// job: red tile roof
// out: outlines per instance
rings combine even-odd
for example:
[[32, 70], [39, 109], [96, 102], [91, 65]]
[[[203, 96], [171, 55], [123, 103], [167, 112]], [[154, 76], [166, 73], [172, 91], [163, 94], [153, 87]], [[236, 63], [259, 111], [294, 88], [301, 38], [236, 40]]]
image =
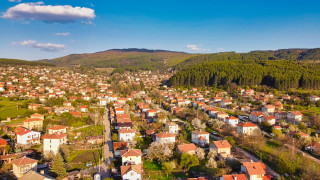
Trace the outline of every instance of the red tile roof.
[[137, 156], [142, 156], [142, 153], [140, 149], [130, 149], [126, 150], [122, 150], [120, 153], [121, 157]]
[[291, 113], [296, 116], [301, 115], [303, 114], [299, 111], [292, 111], [289, 113]]
[[133, 171], [134, 171], [139, 174], [142, 174], [142, 168], [141, 164], [137, 165], [123, 166], [120, 167], [121, 171], [121, 176], [122, 176], [128, 172], [132, 170]]
[[182, 144], [177, 146], [180, 152], [184, 153], [187, 152], [191, 151], [195, 151], [195, 150], [197, 147], [192, 143], [188, 144]]
[[39, 161], [30, 158], [24, 157], [17, 159], [12, 162], [14, 164], [18, 166], [21, 166], [29, 164], [37, 163]]
[[131, 129], [125, 128], [126, 129], [121, 129], [117, 131], [120, 133], [135, 133], [135, 131]]
[[23, 122], [28, 122], [39, 121], [43, 121], [43, 119], [35, 118], [29, 118]]
[[213, 141], [213, 143], [218, 149], [223, 148], [231, 148], [232, 147], [228, 141], [226, 140], [222, 140], [220, 141]]
[[7, 145], [7, 141], [5, 139], [1, 138], [0, 139], [0, 146], [3, 146]]
[[47, 129], [54, 130], [58, 130], [65, 129], [68, 127], [59, 125], [55, 125], [52, 127]]
[[192, 133], [200, 135], [203, 134], [210, 134], [208, 132], [201, 130], [195, 130], [197, 131], [192, 131]]
[[119, 150], [125, 150], [123, 149], [127, 148], [128, 143], [126, 142], [113, 142], [113, 147], [114, 151]]
[[239, 180], [246, 180], [245, 174], [234, 174], [232, 175], [224, 175], [222, 176], [224, 180], [236, 180], [234, 179]]
[[246, 122], [244, 123], [239, 123], [238, 126], [245, 127], [259, 127], [257, 125], [250, 122]]
[[61, 139], [67, 136], [67, 134], [65, 133], [55, 133], [51, 134], [47, 134], [42, 136], [42, 139]]
[[266, 173], [265, 169], [267, 168], [265, 167], [264, 163], [258, 162], [244, 162], [243, 165], [246, 169], [248, 174], [251, 175], [265, 175]]
[[156, 136], [160, 138], [166, 138], [171, 137], [175, 137], [175, 134], [173, 134], [166, 132], [160, 132], [162, 133], [157, 133]]

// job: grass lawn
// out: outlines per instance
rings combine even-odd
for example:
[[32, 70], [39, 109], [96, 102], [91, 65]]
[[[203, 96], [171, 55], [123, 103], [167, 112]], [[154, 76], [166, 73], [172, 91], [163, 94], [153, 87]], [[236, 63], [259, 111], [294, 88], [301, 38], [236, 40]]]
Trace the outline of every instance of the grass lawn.
[[[11, 101], [7, 98], [4, 97], [0, 97], [0, 114], [0, 119], [6, 119], [8, 117], [14, 118], [18, 116], [19, 115], [24, 115], [28, 110], [25, 108], [21, 108], [17, 109], [17, 102], [13, 101]], [[18, 101], [19, 104], [21, 104], [27, 101], [28, 100], [21, 100], [23, 101]], [[3, 107], [1, 107], [2, 106], [3, 104]]]
[[143, 161], [143, 165], [146, 170], [152, 170], [154, 171], [161, 170], [162, 167], [161, 164], [156, 163], [158, 162], [151, 162], [145, 159]]
[[27, 118], [21, 118], [19, 119], [9, 121], [11, 122], [7, 122], [4, 124], [8, 125], [11, 125], [21, 123]]

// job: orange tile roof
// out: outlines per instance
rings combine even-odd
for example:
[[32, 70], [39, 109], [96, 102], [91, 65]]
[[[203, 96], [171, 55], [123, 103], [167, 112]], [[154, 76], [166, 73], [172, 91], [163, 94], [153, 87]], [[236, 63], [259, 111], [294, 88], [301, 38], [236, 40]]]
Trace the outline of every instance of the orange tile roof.
[[166, 132], [160, 132], [162, 133], [157, 133], [156, 136], [160, 138], [166, 138], [171, 137], [175, 137], [175, 134], [173, 134]]
[[7, 145], [7, 141], [5, 139], [1, 138], [0, 139], [0, 146], [3, 146]]
[[142, 156], [142, 153], [140, 149], [130, 149], [126, 150], [122, 150], [120, 153], [121, 157], [137, 156]]
[[24, 157], [17, 159], [12, 162], [14, 164], [18, 166], [21, 166], [29, 164], [37, 163], [39, 161], [30, 158]]
[[65, 133], [55, 133], [51, 134], [47, 134], [42, 136], [42, 139], [61, 139], [67, 136], [67, 134]]
[[250, 122], [246, 122], [244, 123], [239, 123], [238, 126], [245, 127], [259, 127], [257, 125]]
[[201, 130], [195, 130], [197, 131], [192, 131], [192, 133], [200, 135], [203, 134], [210, 134], [208, 132]]
[[122, 176], [128, 172], [132, 170], [133, 171], [134, 171], [139, 174], [142, 174], [142, 168], [141, 164], [137, 165], [123, 166], [120, 167], [121, 171], [121, 176]]
[[121, 129], [117, 131], [120, 133], [135, 133], [135, 131], [131, 129], [125, 128], [126, 129]]
[[58, 130], [65, 129], [68, 127], [59, 125], [55, 125], [52, 127], [47, 129], [54, 130]]
[[234, 179], [241, 180], [246, 180], [245, 174], [233, 174], [231, 175], [224, 175], [222, 176], [224, 180], [236, 180]]
[[184, 153], [187, 152], [191, 151], [195, 151], [195, 150], [197, 147], [192, 143], [188, 144], [182, 144], [177, 146], [180, 152]]
[[244, 162], [243, 165], [246, 169], [248, 174], [251, 175], [265, 175], [266, 173], [265, 169], [267, 168], [265, 167], [264, 163], [258, 162]]
[[118, 150], [122, 150], [126, 148], [127, 148], [128, 143], [126, 142], [113, 142], [113, 147], [114, 151]]
[[220, 141], [213, 141], [213, 143], [218, 149], [223, 148], [228, 148], [232, 147], [228, 141], [226, 140], [222, 140]]
[[299, 111], [291, 111], [290, 113], [294, 114], [296, 117], [297, 115], [301, 115], [303, 114]]
[[258, 117], [259, 116], [263, 116], [264, 114], [263, 113], [259, 111], [254, 111], [256, 112], [251, 112], [252, 115], [253, 113], [253, 115]]
[[28, 122], [39, 121], [43, 121], [43, 119], [35, 118], [29, 118], [23, 122]]

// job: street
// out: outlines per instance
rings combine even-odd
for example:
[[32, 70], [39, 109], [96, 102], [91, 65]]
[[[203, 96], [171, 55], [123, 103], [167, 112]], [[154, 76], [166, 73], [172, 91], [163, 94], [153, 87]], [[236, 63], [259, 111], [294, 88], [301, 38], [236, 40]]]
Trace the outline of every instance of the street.
[[113, 149], [113, 147], [111, 135], [111, 127], [109, 117], [109, 112], [107, 108], [106, 107], [106, 112], [103, 118], [104, 119], [103, 123], [105, 126], [105, 140], [103, 150], [105, 161], [101, 164], [98, 167], [98, 171], [101, 176], [101, 179], [104, 179], [110, 177], [110, 170], [108, 167], [111, 163], [113, 159], [113, 153], [109, 151], [111, 150], [109, 149]]

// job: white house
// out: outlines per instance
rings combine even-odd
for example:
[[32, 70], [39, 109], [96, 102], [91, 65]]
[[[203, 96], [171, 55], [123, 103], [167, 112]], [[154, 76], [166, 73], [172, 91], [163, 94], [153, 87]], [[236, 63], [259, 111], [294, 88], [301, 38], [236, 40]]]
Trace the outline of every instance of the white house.
[[59, 147], [63, 144], [66, 144], [67, 142], [67, 134], [58, 132], [56, 133], [51, 134], [47, 134], [43, 136], [42, 135], [43, 143], [43, 151], [45, 155], [49, 154], [51, 151], [54, 155], [59, 151]]
[[239, 123], [237, 126], [237, 133], [247, 135], [251, 135], [253, 134], [255, 130], [259, 129], [259, 127], [257, 125], [250, 122], [247, 122], [243, 123]]
[[239, 119], [233, 116], [229, 116], [231, 117], [226, 118], [226, 123], [232, 125], [230, 126], [236, 127], [239, 121]]
[[309, 98], [311, 102], [316, 102], [320, 100], [320, 97], [316, 96], [312, 96]]
[[140, 163], [139, 165], [135, 165], [123, 166], [120, 167], [122, 179], [125, 180], [141, 180], [142, 178], [142, 168]]
[[247, 175], [246, 176], [248, 180], [261, 180], [266, 179], [265, 174], [266, 176], [266, 168], [264, 164], [260, 162], [243, 162], [243, 164], [241, 166], [241, 172], [242, 172]]
[[88, 107], [86, 106], [82, 106], [80, 108], [82, 113], [83, 112], [87, 112], [88, 111]]
[[162, 132], [160, 133], [155, 134], [156, 138], [157, 143], [158, 142], [171, 143], [175, 143], [175, 136], [177, 135], [166, 132]]
[[146, 117], [149, 118], [153, 118], [157, 115], [157, 111], [153, 109], [149, 109], [148, 111], [147, 109]]
[[276, 121], [276, 117], [272, 115], [266, 115], [262, 117], [261, 121], [267, 121], [270, 125], [274, 125]]
[[99, 101], [100, 106], [106, 106], [108, 102], [109, 101], [105, 98], [101, 98]]
[[261, 112], [257, 111], [253, 112], [251, 112], [249, 116], [249, 120], [253, 122], [261, 122], [261, 118], [265, 115]]
[[263, 108], [262, 106], [262, 112], [264, 113], [273, 114], [275, 110], [275, 106], [273, 105], [269, 105], [271, 104], [267, 105], [266, 104]]
[[17, 137], [16, 135], [17, 143], [21, 145], [34, 144], [39, 144], [40, 142], [41, 133], [36, 131], [24, 129], [21, 131], [16, 133]]
[[287, 114], [287, 119], [292, 122], [296, 123], [301, 121], [303, 116], [303, 114], [299, 111], [292, 111]]
[[134, 130], [127, 128], [123, 128], [125, 129], [119, 129], [118, 131], [119, 139], [120, 141], [124, 141], [126, 142], [134, 140], [135, 133]]
[[191, 138], [192, 142], [201, 146], [204, 146], [209, 143], [209, 133], [205, 131], [201, 130], [195, 130], [197, 131], [192, 131]]
[[140, 149], [128, 149], [126, 150], [122, 150], [120, 153], [120, 155], [122, 159], [122, 163], [123, 167], [125, 165], [142, 164], [142, 153]]
[[175, 134], [179, 132], [179, 127], [176, 123], [172, 122], [168, 123], [170, 124], [166, 124], [166, 125], [168, 128], [169, 133], [171, 134]]
[[223, 100], [219, 103], [221, 103], [221, 107], [224, 108], [228, 107], [227, 106], [227, 105], [231, 105], [232, 104], [232, 100]]
[[67, 127], [65, 126], [57, 125], [52, 126], [54, 127], [48, 128], [48, 134], [61, 133], [67, 133]]

